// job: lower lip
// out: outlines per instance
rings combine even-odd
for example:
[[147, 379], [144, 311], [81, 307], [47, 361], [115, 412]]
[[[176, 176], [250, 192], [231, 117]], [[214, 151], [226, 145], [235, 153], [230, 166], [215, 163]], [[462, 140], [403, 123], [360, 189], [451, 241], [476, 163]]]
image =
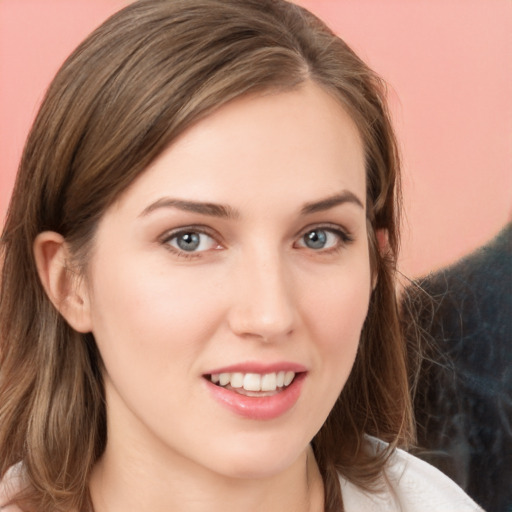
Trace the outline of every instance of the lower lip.
[[283, 390], [271, 396], [253, 397], [242, 395], [234, 391], [226, 389], [214, 384], [210, 380], [205, 380], [208, 388], [215, 399], [227, 408], [238, 415], [249, 419], [258, 420], [269, 420], [277, 418], [283, 415], [293, 407], [299, 398], [306, 373], [304, 372], [297, 375], [291, 384]]

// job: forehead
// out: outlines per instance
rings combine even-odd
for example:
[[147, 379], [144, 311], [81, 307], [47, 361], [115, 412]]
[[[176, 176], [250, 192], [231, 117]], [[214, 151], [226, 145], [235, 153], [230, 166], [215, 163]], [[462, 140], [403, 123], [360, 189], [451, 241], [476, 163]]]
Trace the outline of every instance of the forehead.
[[164, 194], [192, 200], [222, 202], [240, 209], [256, 199], [267, 204], [306, 203], [320, 197], [326, 197], [347, 189], [355, 194], [365, 203], [365, 176], [364, 151], [357, 127], [340, 102], [315, 83], [307, 81], [298, 88], [284, 92], [270, 92], [238, 98], [192, 126], [170, 145], [132, 185], [119, 201], [119, 206], [127, 204], [142, 211], [148, 204]]

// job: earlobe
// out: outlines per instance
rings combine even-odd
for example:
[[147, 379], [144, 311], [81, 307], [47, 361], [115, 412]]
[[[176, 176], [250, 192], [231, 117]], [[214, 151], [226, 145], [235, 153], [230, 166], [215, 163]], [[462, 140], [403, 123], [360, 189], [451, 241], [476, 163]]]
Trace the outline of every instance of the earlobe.
[[[382, 258], [388, 253], [389, 249], [389, 245], [388, 230], [386, 229], [377, 229], [375, 232], [375, 238], [377, 245], [377, 249]], [[376, 288], [378, 281], [378, 276], [376, 271], [372, 278], [372, 292]]]
[[60, 234], [50, 231], [46, 231], [39, 234], [36, 238], [33, 245], [33, 251], [39, 277], [47, 295], [53, 304], [73, 329], [79, 332], [90, 332], [92, 328], [91, 323], [89, 296], [84, 282], [80, 275], [69, 266], [70, 259], [69, 248], [64, 239]]
[[385, 255], [389, 250], [389, 246], [388, 231], [385, 229], [379, 229], [374, 233], [376, 233], [376, 237], [378, 246], [378, 249], [381, 255]]

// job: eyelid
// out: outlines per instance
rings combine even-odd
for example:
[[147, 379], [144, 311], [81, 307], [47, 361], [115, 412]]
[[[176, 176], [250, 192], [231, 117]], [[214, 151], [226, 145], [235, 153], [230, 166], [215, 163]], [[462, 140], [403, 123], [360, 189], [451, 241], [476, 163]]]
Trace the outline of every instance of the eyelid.
[[[354, 238], [348, 230], [338, 224], [325, 223], [321, 224], [314, 224], [302, 229], [296, 237], [296, 240], [293, 245], [299, 249], [309, 250], [314, 253], [326, 255], [335, 253], [341, 250], [354, 241]], [[309, 247], [303, 242], [301, 243], [305, 235], [316, 230], [320, 230], [328, 232], [339, 238], [338, 243], [331, 247], [315, 249]]]
[[209, 250], [194, 252], [189, 252], [181, 250], [171, 245], [169, 241], [182, 234], [191, 233], [196, 233], [208, 236], [218, 244], [216, 245], [223, 246], [222, 238], [218, 233], [208, 226], [195, 224], [197, 225], [188, 225], [182, 226], [168, 230], [158, 237], [159, 243], [163, 245], [171, 252], [176, 255], [188, 258], [198, 257]]
[[323, 230], [331, 232], [339, 235], [344, 241], [349, 242], [355, 240], [350, 230], [338, 224], [332, 223], [315, 223], [307, 226], [301, 229], [295, 236], [295, 238], [299, 238], [303, 236], [309, 232], [316, 230]]
[[195, 232], [207, 235], [218, 240], [221, 238], [218, 232], [206, 225], [200, 224], [192, 224], [188, 225], [184, 225], [174, 228], [166, 230], [163, 234], [159, 236], [159, 241], [164, 241], [177, 235], [183, 233], [191, 232]]

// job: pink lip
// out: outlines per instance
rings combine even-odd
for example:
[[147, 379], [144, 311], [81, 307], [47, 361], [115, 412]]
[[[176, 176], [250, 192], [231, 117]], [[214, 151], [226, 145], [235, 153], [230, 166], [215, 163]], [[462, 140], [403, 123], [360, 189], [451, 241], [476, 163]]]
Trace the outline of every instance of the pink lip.
[[265, 364], [256, 362], [252, 362], [248, 362], [240, 363], [220, 368], [215, 369], [206, 373], [206, 375], [225, 373], [233, 373], [237, 372], [242, 373], [256, 373], [261, 375], [271, 373], [282, 371], [292, 371], [296, 373], [302, 373], [307, 371], [306, 367], [297, 363], [285, 362], [278, 362], [270, 364]]
[[[281, 416], [291, 409], [299, 399], [303, 383], [308, 373], [302, 372], [296, 375], [294, 380], [288, 387], [272, 396], [253, 397], [242, 395], [232, 390], [226, 389], [214, 384], [205, 377], [204, 382], [214, 398], [222, 405], [239, 416], [254, 420], [269, 420], [277, 418]], [[255, 372], [253, 373], [270, 373], [276, 370], [269, 370], [267, 365], [263, 372], [253, 369], [249, 371], [245, 365], [243, 373]], [[241, 366], [237, 366], [235, 370], [229, 370], [223, 369], [218, 373], [227, 373], [236, 371]], [[284, 368], [280, 365], [282, 372]], [[291, 369], [287, 371], [295, 371]]]

